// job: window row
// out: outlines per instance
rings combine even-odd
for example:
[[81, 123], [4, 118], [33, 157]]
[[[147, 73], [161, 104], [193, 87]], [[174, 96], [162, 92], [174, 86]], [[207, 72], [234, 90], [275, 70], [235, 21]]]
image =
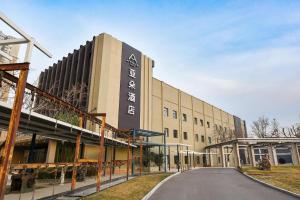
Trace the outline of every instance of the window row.
[[[174, 129], [173, 132], [173, 138], [178, 138], [178, 130]], [[164, 134], [167, 136], [165, 137], [169, 137], [169, 130], [168, 128], [164, 128]], [[188, 140], [188, 134], [187, 132], [183, 132], [183, 138], [184, 140]], [[199, 142], [199, 135], [197, 134], [195, 134], [195, 138], [196, 142]], [[205, 136], [203, 135], [201, 135], [201, 142], [203, 142], [204, 144], [205, 140]], [[208, 144], [211, 144], [212, 140], [211, 141], [211, 137], [208, 137]]]
[[[163, 109], [163, 113], [164, 117], [169, 117], [169, 108], [165, 107]], [[173, 119], [177, 119], [177, 112], [176, 110], [172, 110], [172, 113]], [[187, 122], [187, 114], [183, 113], [182, 116], [182, 121]], [[199, 119], [200, 125], [203, 126], [204, 126], [204, 121], [203, 119]], [[194, 117], [194, 124], [197, 125], [198, 123], [198, 118]], [[210, 129], [210, 123], [208, 120], [206, 124], [208, 129], [209, 127]]]

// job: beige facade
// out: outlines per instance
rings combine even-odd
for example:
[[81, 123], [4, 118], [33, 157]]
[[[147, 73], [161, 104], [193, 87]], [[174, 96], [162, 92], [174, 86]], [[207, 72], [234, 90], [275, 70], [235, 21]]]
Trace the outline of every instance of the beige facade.
[[[177, 150], [174, 146], [176, 144], [188, 146], [189, 151], [193, 151], [204, 155], [204, 148], [208, 145], [223, 141], [226, 139], [232, 139], [237, 136], [242, 137], [246, 136], [245, 125], [243, 121], [221, 109], [188, 94], [153, 77], [154, 61], [150, 58], [132, 47], [108, 34], [102, 33], [86, 43], [91, 45], [86, 45], [75, 51], [48, 69], [41, 73], [39, 87], [46, 90], [53, 81], [46, 77], [50, 77], [60, 83], [65, 83], [63, 87], [58, 86], [58, 92], [52, 95], [62, 95], [72, 84], [76, 84], [76, 81], [82, 74], [89, 73], [89, 79], [82, 82], [88, 85], [88, 95], [86, 109], [89, 112], [100, 113], [107, 113], [107, 123], [115, 127], [120, 128], [120, 120], [123, 126], [129, 124], [126, 128], [148, 130], [167, 134], [166, 144], [173, 144], [172, 148], [168, 148], [170, 164], [173, 168], [175, 166], [174, 159]], [[128, 85], [130, 81], [135, 81], [138, 96], [133, 99], [127, 99]], [[97, 146], [87, 146], [84, 155], [85, 158], [96, 158]], [[133, 102], [137, 109], [135, 113], [124, 112], [123, 106]], [[95, 127], [94, 123], [88, 121], [86, 128], [95, 131], [99, 132], [99, 127]], [[150, 138], [151, 142], [159, 143], [163, 144], [163, 137], [154, 137]], [[130, 67], [135, 71], [138, 78], [125, 74]], [[198, 164], [204, 165], [204, 160], [209, 158], [202, 156], [197, 157]], [[81, 63], [81, 52], [84, 52], [84, 63], [91, 63], [86, 65]], [[61, 72], [68, 73], [69, 69], [71, 76], [58, 76]], [[132, 56], [137, 58], [135, 63], [129, 63]], [[131, 119], [136, 120], [136, 115], [139, 121], [132, 126]], [[186, 150], [185, 147], [180, 147], [180, 151]], [[120, 150], [119, 155], [124, 153]], [[90, 52], [90, 56], [86, 55]]]

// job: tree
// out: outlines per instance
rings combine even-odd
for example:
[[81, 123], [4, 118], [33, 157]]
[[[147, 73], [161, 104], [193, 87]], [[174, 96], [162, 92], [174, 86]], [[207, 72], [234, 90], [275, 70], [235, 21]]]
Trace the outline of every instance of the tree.
[[258, 120], [253, 122], [252, 127], [252, 131], [257, 137], [262, 138], [270, 137], [270, 135], [267, 131], [270, 124], [269, 121], [269, 119], [263, 116], [261, 118], [260, 116]]
[[274, 118], [271, 122], [271, 131], [270, 133], [271, 137], [280, 137], [281, 134], [280, 133], [279, 122]]

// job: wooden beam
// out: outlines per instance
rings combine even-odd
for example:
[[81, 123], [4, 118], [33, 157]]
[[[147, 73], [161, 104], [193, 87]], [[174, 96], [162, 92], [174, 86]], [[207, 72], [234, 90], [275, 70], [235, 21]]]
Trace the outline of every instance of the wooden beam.
[[0, 64], [0, 71], [7, 71], [22, 70], [29, 70], [29, 67], [30, 63], [26, 62], [22, 63], [14, 63], [4, 64]]
[[18, 129], [23, 101], [26, 83], [28, 75], [28, 70], [21, 70], [19, 77], [19, 79], [17, 84], [16, 95], [15, 93], [14, 103], [10, 119], [7, 135], [4, 148], [3, 153], [0, 159], [0, 199], [3, 199], [6, 187], [7, 175], [8, 170], [9, 170], [12, 158], [14, 147], [15, 140], [16, 136], [16, 133]]
[[104, 144], [104, 132], [105, 128], [106, 116], [103, 116], [102, 118], [102, 122], [100, 132], [101, 136], [100, 134], [100, 143], [99, 150], [98, 161], [98, 165], [97, 182], [97, 192], [99, 192], [100, 191], [101, 183], [102, 164], [103, 162]]
[[[74, 164], [72, 173], [72, 177], [71, 190], [74, 190], [76, 186], [77, 169], [76, 164], [78, 161], [80, 150], [81, 136], [81, 132], [78, 132], [77, 135], [76, 139], [76, 143], [74, 159]], [[83, 128], [83, 118], [84, 117], [80, 116], [79, 121], [79, 127]]]

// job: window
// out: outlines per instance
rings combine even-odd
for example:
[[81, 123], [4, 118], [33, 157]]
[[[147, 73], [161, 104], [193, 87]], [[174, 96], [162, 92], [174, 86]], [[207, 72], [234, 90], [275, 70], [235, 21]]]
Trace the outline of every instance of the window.
[[212, 143], [211, 138], [212, 137], [208, 137], [208, 143], [211, 144]]
[[189, 159], [188, 156], [186, 156], [184, 157], [185, 163], [186, 164], [188, 164]]
[[203, 142], [205, 142], [205, 138], [204, 135], [201, 135], [201, 142], [205, 143]]
[[188, 135], [187, 132], [183, 132], [184, 140], [187, 140], [188, 139]]
[[198, 123], [198, 119], [196, 118], [194, 118], [194, 124], [197, 125]]
[[202, 119], [200, 119], [200, 123], [202, 127], [204, 124], [204, 123]]
[[176, 119], [177, 119], [177, 111], [173, 110], [173, 118]]
[[200, 164], [200, 156], [198, 156], [196, 157], [197, 161], [197, 164]]
[[168, 128], [164, 128], [164, 134], [167, 136], [165, 137], [169, 137], [169, 129]]
[[173, 130], [173, 136], [174, 138], [178, 138], [178, 131], [177, 130]]
[[176, 155], [174, 155], [174, 162], [177, 166], [179, 163], [179, 157]]
[[168, 117], [169, 113], [168, 112], [168, 108], [166, 107], [165, 106], [163, 110], [164, 116], [164, 117]]
[[187, 115], [183, 113], [183, 121], [186, 122], [187, 120]]
[[199, 139], [198, 134], [195, 134], [195, 139], [198, 143]]
[[210, 128], [210, 122], [207, 121], [207, 128]]

